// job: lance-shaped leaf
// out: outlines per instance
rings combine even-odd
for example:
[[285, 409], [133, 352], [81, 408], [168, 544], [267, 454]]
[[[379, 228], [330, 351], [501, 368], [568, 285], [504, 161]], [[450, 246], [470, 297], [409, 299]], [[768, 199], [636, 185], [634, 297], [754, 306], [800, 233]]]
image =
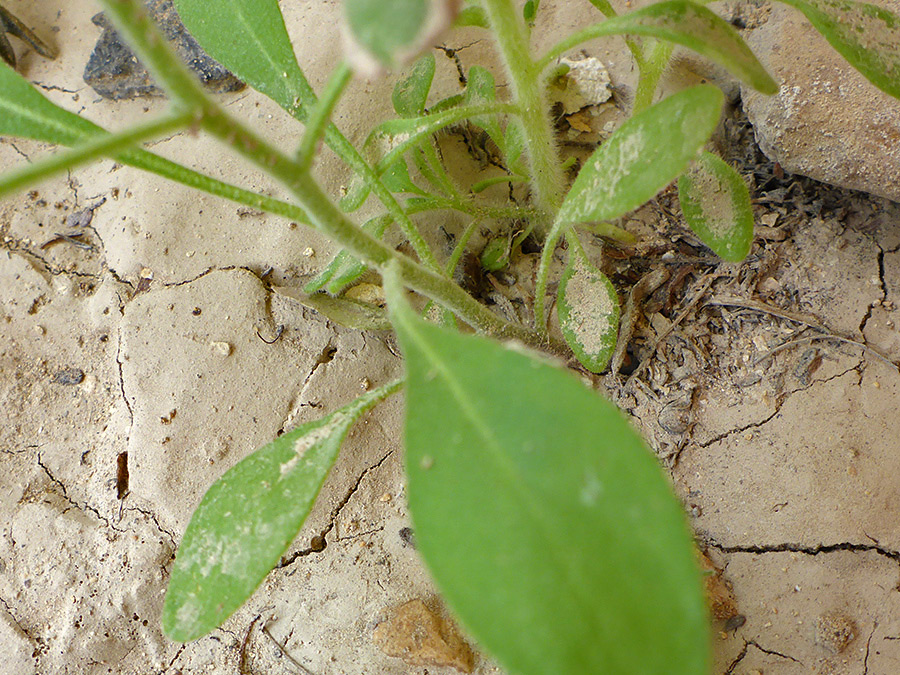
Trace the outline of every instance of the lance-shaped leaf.
[[847, 0], [781, 0], [802, 12], [812, 24], [845, 59], [880, 89], [896, 98], [900, 98], [900, 17], [886, 9], [875, 5]]
[[428, 53], [417, 60], [406, 77], [396, 84], [392, 93], [392, 101], [395, 111], [402, 117], [406, 118], [418, 116], [424, 114], [427, 102], [427, 98], [433, 81], [436, 65], [433, 53]]
[[561, 224], [614, 219], [634, 209], [652, 198], [682, 172], [706, 142], [717, 125], [724, 97], [720, 90], [710, 85], [699, 85], [669, 97], [629, 119], [597, 149], [584, 165], [566, 197], [556, 220]]
[[406, 305], [394, 280], [386, 278], [389, 303], [407, 368], [405, 440], [409, 504], [419, 550], [447, 602], [475, 639], [510, 671], [522, 675], [565, 675], [595, 673], [655, 675], [696, 675], [707, 671], [708, 626], [692, 539], [681, 508], [656, 461], [619, 411], [569, 373], [534, 357], [477, 336], [467, 336], [420, 320]]
[[671, 0], [652, 5], [624, 15], [614, 17], [576, 32], [556, 45], [538, 61], [541, 66], [548, 66], [554, 59], [573, 47], [587, 40], [610, 35], [630, 34], [652, 37], [682, 45], [691, 49], [728, 69], [743, 82], [764, 93], [773, 95], [777, 90], [777, 85], [733, 27], [709, 9], [690, 0]]
[[609, 279], [588, 261], [579, 246], [570, 246], [570, 256], [559, 285], [557, 303], [558, 318], [562, 334], [578, 360], [587, 370], [600, 374], [606, 367], [614, 352], [618, 331], [620, 311], [618, 295]]
[[714, 252], [724, 260], [735, 262], [743, 260], [749, 252], [753, 236], [754, 217], [748, 189], [741, 176], [728, 164], [712, 153], [703, 152], [691, 169], [681, 176], [678, 183], [679, 199], [684, 216], [691, 230]]
[[221, 624], [249, 597], [279, 560], [300, 529], [337, 455], [340, 445], [353, 423], [365, 412], [400, 387], [398, 382], [368, 393], [322, 419], [305, 424], [270, 443], [235, 465], [210, 487], [194, 513], [177, 552], [163, 608], [162, 621], [164, 630], [171, 639], [182, 642], [197, 639]]
[[[485, 68], [476, 65], [471, 67], [468, 74], [465, 95], [466, 103], [470, 105], [485, 103], [490, 103], [496, 100], [495, 81], [491, 72]], [[505, 155], [505, 138], [499, 122], [496, 115], [487, 115], [472, 118], [472, 123], [484, 129]]]
[[6, 64], [0, 61], [0, 135], [30, 138], [52, 143], [71, 146], [103, 132], [101, 128], [87, 120], [56, 106], [37, 91], [22, 77]]
[[210, 56], [221, 63], [238, 77], [295, 115], [304, 106], [312, 106], [315, 96], [296, 59], [277, 0], [217, 0], [213, 7], [208, 0], [173, 0], [182, 22]]
[[[24, 78], [0, 61], [0, 135], [23, 137], [59, 145], [74, 146], [107, 133], [104, 129], [87, 120], [52, 103], [31, 86]], [[127, 149], [115, 154], [116, 160], [196, 188], [210, 192], [306, 223], [311, 221], [298, 207], [214, 179], [142, 149]]]
[[358, 330], [374, 331], [379, 330], [390, 330], [391, 326], [384, 308], [363, 301], [345, 297], [335, 297], [326, 293], [315, 293], [307, 295], [292, 288], [275, 287], [274, 290], [280, 294], [294, 299], [304, 306], [314, 310], [329, 319], [341, 325]]

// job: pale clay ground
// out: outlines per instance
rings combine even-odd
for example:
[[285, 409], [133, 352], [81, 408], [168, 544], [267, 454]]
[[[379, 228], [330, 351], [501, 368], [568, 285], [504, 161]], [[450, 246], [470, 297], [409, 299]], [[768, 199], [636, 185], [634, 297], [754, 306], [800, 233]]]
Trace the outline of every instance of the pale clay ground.
[[[373, 629], [400, 603], [434, 593], [401, 529], [406, 526], [400, 444], [400, 400], [384, 403], [354, 429], [313, 513], [293, 547], [294, 562], [272, 574], [249, 603], [210, 636], [184, 646], [168, 642], [159, 631], [159, 614], [174, 547], [202, 493], [225, 469], [281, 431], [346, 402], [363, 389], [393, 379], [402, 368], [389, 337], [341, 329], [268, 288], [259, 277], [271, 265], [270, 281], [295, 286], [328, 261], [333, 248], [312, 232], [105, 161], [37, 186], [38, 195], [0, 202], [0, 405], [5, 423], [0, 426], [0, 673], [300, 673], [268, 635], [314, 673], [451, 673], [450, 667], [412, 666], [382, 653], [372, 640]], [[818, 343], [822, 364], [804, 374], [795, 367], [804, 349], [782, 351], [777, 360], [753, 364], [768, 349], [789, 339], [798, 324], [732, 307], [703, 377], [698, 379], [691, 428], [672, 477], [701, 541], [730, 584], [745, 624], [730, 631], [718, 620], [711, 633], [716, 674], [900, 673], [900, 506], [895, 477], [900, 471], [897, 370], [850, 344]], [[900, 301], [900, 233], [896, 207], [881, 201], [866, 220], [833, 217], [801, 223], [786, 242], [765, 246], [778, 254], [764, 288], [785, 290], [831, 331], [867, 342], [895, 360], [900, 356], [896, 306]], [[88, 20], [98, 9], [90, 2], [4, 0], [7, 7], [60, 47], [61, 58], [51, 63], [25, 53], [19, 69], [52, 100], [114, 129], [162, 111], [162, 100], [100, 101], [79, 77], [99, 31]], [[283, 2], [300, 61], [315, 84], [338, 59], [334, 2]], [[211, 140], [180, 134], [155, 144], [153, 149], [239, 183], [279, 192], [254, 170], [225, 157]], [[250, 91], [222, 97], [230, 112], [250, 122], [287, 148], [296, 143], [296, 129], [276, 106]], [[356, 83], [337, 121], [350, 137], [358, 140], [389, 91], [379, 83]], [[673, 442], [663, 424], [666, 400], [635, 395], [622, 397], [657, 450]], [[61, 242], [41, 249], [72, 213], [104, 200], [89, 226], [90, 252]], [[539, 42], [576, 26], [585, 14], [547, 2]], [[11, 166], [45, 150], [39, 143], [0, 141], [0, 167]], [[120, 518], [115, 486], [116, 457], [127, 449], [131, 481]], [[627, 81], [621, 47], [591, 49]], [[343, 178], [328, 159], [319, 172], [335, 192]], [[71, 368], [85, 372], [80, 384], [62, 384], [56, 374]], [[455, 86], [451, 63], [440, 59], [444, 91]], [[460, 53], [471, 64], [488, 49], [484, 41]], [[475, 673], [499, 672], [487, 659], [477, 657]], [[328, 547], [317, 553], [310, 539], [323, 533]], [[473, 33], [449, 42], [460, 47], [480, 37]], [[827, 637], [836, 625], [850, 640]]]

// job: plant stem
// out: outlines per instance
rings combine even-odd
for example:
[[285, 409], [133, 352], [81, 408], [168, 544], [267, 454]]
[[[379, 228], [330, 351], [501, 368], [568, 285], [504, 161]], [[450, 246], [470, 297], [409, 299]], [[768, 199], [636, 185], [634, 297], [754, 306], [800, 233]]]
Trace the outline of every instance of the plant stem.
[[[524, 135], [530, 165], [531, 179], [537, 206], [547, 213], [555, 215], [562, 202], [564, 178], [540, 72], [530, 55], [526, 27], [510, 0], [483, 0], [483, 6], [487, 13], [502, 57], [510, 77], [516, 103], [520, 110], [519, 122]], [[540, 223], [538, 229], [543, 230], [546, 224]]]
[[535, 328], [541, 336], [546, 335], [545, 300], [550, 267], [555, 250], [559, 239], [566, 225], [557, 220], [545, 240], [535, 282], [534, 320]]
[[653, 103], [653, 99], [659, 82], [667, 66], [674, 46], [672, 42], [658, 41], [651, 41], [652, 46], [641, 65], [639, 84], [636, 93], [632, 113], [634, 115], [650, 107]]
[[5, 174], [0, 181], [0, 197], [54, 174], [95, 159], [120, 152], [122, 148], [154, 138], [184, 127], [192, 118], [190, 111], [181, 111], [116, 134], [105, 134], [91, 138], [72, 149], [60, 151], [46, 158], [17, 170]]
[[296, 162], [263, 141], [248, 129], [228, 116], [216, 103], [209, 99], [176, 58], [136, 0], [102, 0], [110, 17], [160, 83], [167, 88], [180, 106], [190, 110], [201, 127], [230, 146], [240, 154], [286, 185], [306, 209], [312, 221], [319, 229], [370, 265], [382, 270], [394, 260], [404, 284], [448, 308], [477, 330], [502, 339], [516, 339], [534, 346], [543, 346], [544, 339], [524, 327], [503, 320], [437, 271], [425, 267], [370, 236], [338, 209], [307, 172], [302, 171]]
[[352, 70], [346, 62], [341, 62], [330, 77], [317, 103], [310, 112], [301, 144], [297, 152], [298, 162], [304, 170], [308, 169], [314, 160], [316, 148], [328, 124], [335, 106], [352, 76]]
[[116, 159], [124, 163], [182, 184], [253, 208], [284, 217], [290, 220], [309, 225], [311, 220], [304, 210], [297, 205], [244, 189], [215, 179], [142, 149], [128, 151], [115, 155]]

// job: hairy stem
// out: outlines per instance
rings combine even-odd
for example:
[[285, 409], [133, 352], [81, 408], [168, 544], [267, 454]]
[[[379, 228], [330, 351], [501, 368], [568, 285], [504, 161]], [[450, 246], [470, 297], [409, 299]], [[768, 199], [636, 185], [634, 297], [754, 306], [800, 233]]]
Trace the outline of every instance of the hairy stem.
[[[556, 214], [562, 202], [564, 177], [540, 73], [531, 56], [526, 28], [511, 0], [484, 0], [483, 6], [487, 13], [502, 57], [510, 77], [516, 103], [521, 112], [519, 120], [524, 136], [529, 159], [531, 178], [536, 203], [540, 209], [550, 214]], [[539, 224], [539, 230], [545, 229], [545, 224]]]
[[368, 264], [382, 270], [393, 261], [399, 271], [404, 284], [448, 308], [477, 330], [505, 339], [517, 339], [539, 347], [541, 338], [524, 327], [507, 322], [496, 315], [438, 272], [417, 263], [370, 236], [341, 212], [316, 183], [296, 162], [263, 141], [248, 129], [228, 116], [219, 106], [209, 99], [169, 49], [137, 0], [102, 0], [109, 15], [159, 82], [170, 92], [179, 108], [190, 110], [202, 128], [225, 142], [240, 154], [286, 185], [305, 208], [314, 225]]

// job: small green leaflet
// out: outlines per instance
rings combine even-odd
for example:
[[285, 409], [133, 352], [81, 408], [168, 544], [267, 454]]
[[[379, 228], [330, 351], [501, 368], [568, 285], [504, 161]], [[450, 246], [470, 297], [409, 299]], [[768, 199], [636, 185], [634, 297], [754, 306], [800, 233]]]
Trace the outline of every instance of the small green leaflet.
[[393, 106], [398, 115], [405, 118], [415, 117], [425, 114], [428, 94], [434, 77], [436, 65], [433, 53], [428, 53], [417, 60], [406, 77], [396, 84], [392, 93], [392, 100]]
[[[496, 101], [495, 81], [491, 72], [485, 68], [477, 65], [471, 67], [468, 73], [465, 95], [466, 104], [473, 105], [484, 103], [490, 103]], [[472, 117], [471, 122], [485, 130], [496, 144], [505, 155], [505, 138], [496, 115]]]
[[710, 85], [699, 85], [675, 94], [629, 119], [600, 146], [584, 165], [566, 197], [557, 217], [557, 223], [564, 224], [614, 219], [647, 202], [681, 173], [702, 148], [717, 125], [724, 97], [719, 89]]
[[679, 199], [684, 216], [691, 230], [714, 252], [724, 260], [734, 262], [742, 261], [749, 253], [753, 236], [754, 218], [748, 189], [741, 176], [728, 164], [712, 153], [703, 152], [693, 166], [681, 176], [678, 183]]
[[844, 58], [876, 86], [896, 98], [900, 98], [900, 17], [886, 9], [875, 5], [849, 0], [780, 0], [802, 12], [813, 25]]
[[[326, 287], [330, 294], [337, 294], [347, 286], [356, 281], [367, 271], [368, 267], [343, 248], [332, 260], [327, 267], [303, 288], [304, 293], [312, 294]], [[380, 239], [392, 221], [388, 215], [381, 215], [366, 221], [362, 226], [363, 230], [374, 237]]]
[[591, 372], [600, 373], [605, 369], [615, 349], [620, 315], [619, 298], [610, 280], [589, 262], [578, 245], [570, 245], [569, 259], [559, 285], [557, 304], [558, 319], [563, 336], [580, 363]]
[[[607, 673], [618, 675], [696, 675], [708, 672], [708, 622], [692, 538], [683, 513], [654, 457], [615, 407], [566, 372], [537, 358], [477, 336], [468, 336], [425, 322], [411, 311], [391, 270], [384, 279], [392, 318], [405, 359], [407, 374], [405, 439], [409, 505], [419, 549], [445, 599], [472, 636], [510, 672], [519, 675], [561, 675]], [[648, 635], [653, 637], [653, 649], [647, 649]]]
[[178, 550], [163, 608], [162, 621], [165, 633], [173, 640], [184, 642], [199, 638], [218, 626], [246, 601], [278, 561], [300, 529], [338, 453], [341, 443], [352, 425], [361, 415], [401, 386], [396, 382], [370, 392], [322, 419], [308, 423], [282, 436], [239, 462], [210, 487], [194, 513]]

